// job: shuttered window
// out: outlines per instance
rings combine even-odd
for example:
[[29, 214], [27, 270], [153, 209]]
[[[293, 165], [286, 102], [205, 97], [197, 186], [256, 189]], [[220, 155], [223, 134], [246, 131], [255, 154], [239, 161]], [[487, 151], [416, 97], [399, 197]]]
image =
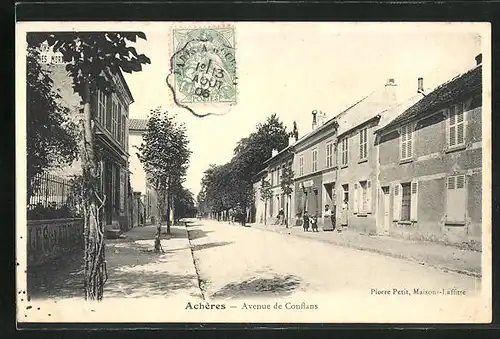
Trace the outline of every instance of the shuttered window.
[[402, 183], [401, 186], [401, 216], [400, 220], [403, 221], [410, 221], [411, 205], [411, 187], [410, 183]]
[[393, 219], [394, 221], [398, 221], [400, 220], [401, 204], [401, 185], [398, 183], [394, 185], [393, 193], [394, 191], [393, 198]]
[[328, 142], [326, 145], [326, 168], [330, 168], [333, 167], [333, 144], [332, 142]]
[[302, 155], [301, 155], [299, 159], [299, 173], [301, 176], [304, 175], [304, 159]]
[[413, 130], [411, 125], [406, 125], [401, 128], [401, 141], [400, 145], [401, 153], [401, 160], [405, 160], [410, 159], [413, 157]]
[[465, 104], [461, 103], [456, 105], [451, 106], [449, 113], [449, 119], [448, 139], [450, 147], [460, 146], [465, 144], [465, 122], [464, 105]]
[[411, 221], [417, 221], [418, 203], [418, 183], [416, 182], [412, 182], [411, 185]]
[[312, 172], [316, 172], [318, 169], [318, 153], [317, 149], [313, 149], [315, 150], [312, 150]]
[[446, 218], [447, 222], [456, 223], [465, 223], [467, 194], [465, 184], [465, 175], [449, 176], [446, 182], [446, 213], [447, 217]]
[[348, 163], [348, 139], [347, 137], [341, 140], [341, 165], [347, 165]]
[[359, 154], [360, 160], [363, 160], [367, 158], [367, 128], [363, 128], [365, 129], [360, 130], [360, 150], [359, 148], [360, 153]]
[[103, 91], [99, 90], [97, 90], [98, 102], [97, 115], [97, 119], [104, 127], [106, 124], [106, 96]]

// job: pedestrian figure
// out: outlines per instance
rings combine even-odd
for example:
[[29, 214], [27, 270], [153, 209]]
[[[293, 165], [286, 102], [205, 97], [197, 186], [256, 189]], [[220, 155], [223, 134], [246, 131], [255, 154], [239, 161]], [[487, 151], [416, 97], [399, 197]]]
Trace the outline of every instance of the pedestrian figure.
[[283, 225], [285, 220], [285, 217], [283, 208], [281, 208], [279, 212], [280, 224], [281, 225]]
[[[342, 226], [347, 226], [348, 224], [348, 216], [349, 206], [347, 197], [345, 197], [342, 206]], [[338, 232], [341, 232], [340, 226], [338, 229]]]
[[303, 217], [303, 228], [304, 232], [308, 232], [309, 228], [309, 225], [310, 221], [309, 216], [307, 212], [308, 211], [305, 211]]
[[336, 226], [336, 223], [335, 216], [330, 209], [328, 204], [326, 204], [325, 207], [324, 216], [324, 220], [325, 224], [327, 223], [331, 223], [332, 227], [332, 230], [335, 230]]
[[317, 213], [315, 213], [311, 218], [311, 224], [312, 232], [319, 232], [318, 230], [318, 226]]

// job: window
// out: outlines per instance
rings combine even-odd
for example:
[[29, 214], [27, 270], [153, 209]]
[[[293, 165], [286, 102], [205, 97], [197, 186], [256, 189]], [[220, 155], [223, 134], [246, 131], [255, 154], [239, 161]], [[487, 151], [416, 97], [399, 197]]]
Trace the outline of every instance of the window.
[[274, 169], [275, 168], [271, 169], [271, 176], [270, 174], [271, 182], [271, 186], [274, 186]]
[[328, 142], [326, 145], [326, 168], [330, 168], [333, 167], [333, 144], [332, 142]]
[[464, 104], [462, 103], [460, 104], [454, 105], [450, 108], [449, 115], [449, 120], [448, 118], [449, 124], [448, 135], [449, 147], [454, 147], [464, 145], [465, 139]]
[[455, 176], [451, 176], [447, 178], [446, 211], [446, 218], [447, 222], [452, 223], [465, 223], [465, 218], [466, 204], [467, 198], [465, 184], [465, 175], [457, 175]]
[[401, 221], [410, 221], [411, 205], [411, 184], [409, 183], [402, 183], [401, 186], [402, 197], [401, 198]]
[[418, 200], [418, 182], [406, 182], [408, 183], [395, 184], [393, 188], [393, 221], [410, 221], [417, 222]]
[[111, 131], [112, 135], [116, 138], [117, 137], [118, 125], [118, 107], [116, 102], [114, 101], [112, 101], [112, 110]]
[[343, 186], [342, 184], [343, 192], [343, 198], [342, 202], [347, 202], [348, 204], [349, 200], [349, 186], [348, 184], [344, 184]]
[[344, 138], [341, 142], [341, 165], [344, 166], [348, 164], [348, 138]]
[[355, 184], [355, 204], [358, 204], [355, 208], [355, 212], [360, 214], [364, 214], [371, 213], [371, 207], [372, 203], [371, 198], [371, 181], [366, 180], [361, 182], [360, 180], [359, 185]]
[[299, 173], [301, 176], [304, 175], [304, 159], [302, 154], [299, 159]]
[[400, 145], [401, 153], [401, 160], [405, 160], [410, 159], [413, 157], [413, 131], [411, 126], [410, 125], [406, 125], [401, 128], [401, 141]]
[[98, 110], [97, 119], [101, 124], [105, 125], [106, 107], [106, 96], [103, 91], [99, 90], [98, 89], [97, 95], [98, 93]]
[[312, 150], [312, 172], [316, 172], [318, 169], [318, 153], [317, 149], [313, 149], [315, 150]]
[[280, 183], [280, 178], [281, 180], [280, 173], [280, 168], [279, 165], [276, 169], [276, 181], [278, 186]]
[[367, 128], [363, 128], [365, 129], [360, 130], [360, 154], [359, 156], [361, 161], [367, 158]]

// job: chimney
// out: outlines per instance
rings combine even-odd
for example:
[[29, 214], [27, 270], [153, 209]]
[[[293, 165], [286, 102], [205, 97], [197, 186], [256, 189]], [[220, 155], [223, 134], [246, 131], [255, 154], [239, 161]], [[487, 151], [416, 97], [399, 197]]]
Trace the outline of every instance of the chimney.
[[418, 80], [417, 93], [421, 93], [424, 94], [423, 79], [422, 77], [419, 77]]
[[317, 126], [317, 112], [318, 114], [317, 110], [313, 110], [312, 113], [313, 118], [312, 123], [312, 130], [315, 130]]
[[388, 78], [385, 86], [396, 86], [396, 84], [394, 78]]
[[482, 64], [482, 55], [481, 53], [479, 54], [475, 57], [476, 62], [476, 66], [478, 66]]
[[273, 149], [272, 152], [272, 157], [276, 156], [278, 154], [278, 150], [277, 149]]
[[294, 136], [290, 134], [288, 140], [288, 146], [292, 145], [296, 140], [295, 136]]

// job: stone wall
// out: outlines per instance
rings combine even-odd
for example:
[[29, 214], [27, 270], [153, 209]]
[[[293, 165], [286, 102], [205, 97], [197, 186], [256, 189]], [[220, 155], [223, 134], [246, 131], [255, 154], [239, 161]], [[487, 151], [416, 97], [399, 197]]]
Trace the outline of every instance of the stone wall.
[[27, 228], [27, 262], [28, 266], [37, 266], [48, 262], [70, 251], [84, 250], [83, 223], [83, 219], [76, 218], [74, 219], [62, 219], [38, 220], [28, 221]]

